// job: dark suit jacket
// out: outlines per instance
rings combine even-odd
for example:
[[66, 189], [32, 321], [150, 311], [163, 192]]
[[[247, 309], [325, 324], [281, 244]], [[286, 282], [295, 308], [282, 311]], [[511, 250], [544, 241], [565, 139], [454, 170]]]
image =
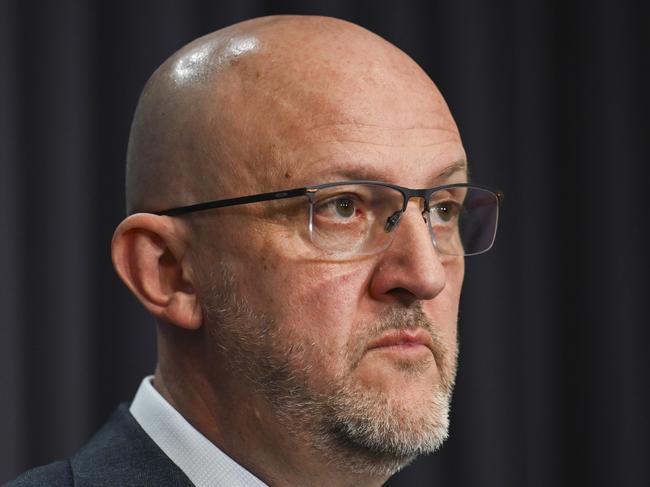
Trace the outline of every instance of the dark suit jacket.
[[5, 487], [44, 486], [53, 487], [124, 487], [147, 486], [155, 487], [176, 486], [190, 487], [193, 485], [187, 477], [163, 452], [144, 431], [130, 413], [126, 403], [121, 405], [97, 434], [78, 452], [68, 460], [57, 462], [28, 471], [15, 480], [8, 483]]

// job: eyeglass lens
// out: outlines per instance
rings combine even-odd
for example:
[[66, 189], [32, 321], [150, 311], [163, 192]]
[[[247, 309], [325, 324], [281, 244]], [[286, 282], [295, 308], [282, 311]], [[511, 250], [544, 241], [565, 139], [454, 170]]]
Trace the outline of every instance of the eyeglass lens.
[[[404, 203], [404, 195], [398, 189], [376, 184], [345, 184], [319, 189], [312, 198], [310, 212], [310, 234], [312, 242], [321, 249], [335, 256], [347, 257], [377, 253], [387, 248], [394, 237]], [[429, 199], [429, 212], [422, 213], [426, 220], [435, 246], [440, 253], [448, 255], [475, 255], [489, 250], [494, 240], [498, 215], [498, 197], [491, 191], [477, 187], [464, 186], [441, 189], [432, 193]]]

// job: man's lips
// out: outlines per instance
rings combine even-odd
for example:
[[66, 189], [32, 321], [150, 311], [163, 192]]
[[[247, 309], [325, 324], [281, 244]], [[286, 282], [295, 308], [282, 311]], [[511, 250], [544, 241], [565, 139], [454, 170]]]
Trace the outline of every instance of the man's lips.
[[424, 346], [433, 352], [433, 342], [430, 334], [424, 329], [419, 328], [417, 329], [410, 329], [392, 330], [385, 333], [376, 339], [371, 341], [367, 349], [368, 351], [378, 349], [405, 349]]

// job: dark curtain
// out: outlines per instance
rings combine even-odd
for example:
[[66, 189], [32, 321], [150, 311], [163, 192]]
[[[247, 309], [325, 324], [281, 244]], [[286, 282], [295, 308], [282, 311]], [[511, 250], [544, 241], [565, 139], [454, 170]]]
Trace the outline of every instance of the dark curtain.
[[439, 85], [460, 125], [475, 181], [503, 189], [507, 195], [495, 249], [484, 256], [469, 258], [460, 319], [461, 363], [453, 408], [451, 438], [440, 452], [419, 460], [388, 483], [392, 486], [650, 486], [649, 355], [650, 334], [645, 301], [648, 254], [644, 246], [648, 216], [647, 192], [650, 97], [649, 13], [643, 2], [531, 0], [463, 0], [404, 2], [358, 1], [164, 0], [98, 2], [0, 0], [0, 482], [8, 480], [24, 469], [71, 455], [122, 401], [131, 399], [141, 378], [152, 371], [155, 363], [155, 325], [113, 273], [108, 250], [112, 233], [123, 214], [124, 159], [129, 126], [138, 95], [149, 74], [172, 52], [195, 37], [246, 18], [273, 13], [317, 13], [345, 18], [373, 30], [409, 53]]

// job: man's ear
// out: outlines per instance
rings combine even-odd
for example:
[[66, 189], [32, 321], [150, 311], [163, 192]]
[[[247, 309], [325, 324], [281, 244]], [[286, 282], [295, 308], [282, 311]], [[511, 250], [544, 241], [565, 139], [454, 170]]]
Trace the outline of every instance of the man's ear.
[[112, 258], [114, 266], [119, 276], [151, 314], [160, 320], [191, 330], [198, 329], [202, 323], [202, 313], [192, 280], [193, 275], [190, 262], [187, 256], [187, 240], [182, 232], [188, 231], [169, 217], [142, 213], [138, 213], [128, 217], [120, 223], [114, 234], [112, 242]]

